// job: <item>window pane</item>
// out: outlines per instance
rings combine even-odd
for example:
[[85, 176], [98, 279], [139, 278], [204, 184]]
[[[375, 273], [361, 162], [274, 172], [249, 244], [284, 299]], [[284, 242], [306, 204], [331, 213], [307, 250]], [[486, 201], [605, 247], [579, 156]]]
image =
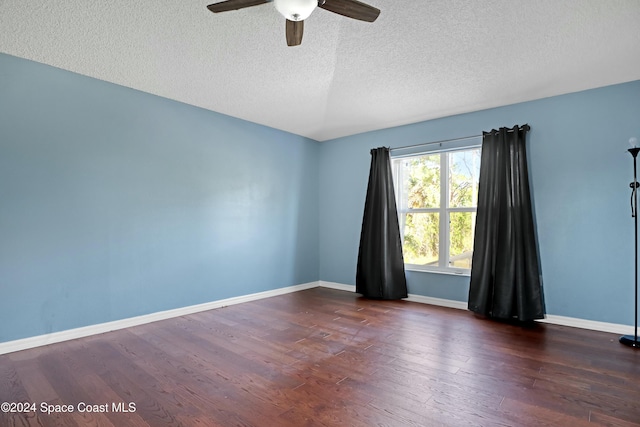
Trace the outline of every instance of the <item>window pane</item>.
[[415, 209], [424, 208], [436, 208], [440, 206], [440, 154], [432, 154], [404, 159], [400, 159], [401, 163], [402, 171], [401, 175], [403, 179], [401, 186], [403, 193], [401, 198], [404, 204], [403, 208]]
[[472, 258], [476, 216], [476, 212], [450, 212], [450, 224], [449, 235], [450, 239], [449, 252], [449, 266], [452, 267], [470, 269]]
[[403, 249], [404, 261], [406, 264], [429, 265], [437, 265], [439, 256], [439, 213], [414, 213], [404, 215], [404, 224]]
[[480, 166], [480, 148], [462, 151], [458, 151], [449, 153], [449, 207], [477, 207], [478, 182]]

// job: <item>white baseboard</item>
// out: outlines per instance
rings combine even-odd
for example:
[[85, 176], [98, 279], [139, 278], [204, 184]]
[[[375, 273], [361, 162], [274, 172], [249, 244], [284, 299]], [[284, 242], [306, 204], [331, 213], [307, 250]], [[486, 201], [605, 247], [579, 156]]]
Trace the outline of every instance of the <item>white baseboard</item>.
[[195, 305], [138, 316], [130, 318], [83, 327], [11, 341], [0, 343], [0, 355], [60, 342], [90, 336], [158, 321], [223, 307], [304, 290], [320, 286], [318, 281], [256, 293]]
[[318, 284], [319, 287], [323, 287], [333, 289], [346, 291], [355, 293], [356, 289], [355, 285], [348, 285], [340, 283], [323, 281], [319, 281]]
[[630, 325], [617, 324], [584, 319], [553, 315], [546, 315], [546, 318], [538, 321], [540, 322], [578, 328], [624, 335], [628, 334], [633, 336], [634, 332], [634, 327]]
[[[318, 281], [256, 293], [170, 310], [109, 322], [17, 340], [0, 343], [0, 355], [74, 339], [80, 338], [145, 324], [153, 322], [223, 307], [285, 294], [317, 287], [322, 287], [351, 292], [355, 292], [355, 286], [332, 282]], [[548, 315], [541, 322], [565, 326], [619, 334], [634, 334], [633, 326], [595, 321], [554, 315]], [[467, 310], [466, 302], [409, 294], [407, 301], [428, 304], [456, 309]]]
[[[459, 309], [467, 309], [467, 303], [458, 301], [429, 297], [413, 294], [409, 294], [405, 300], [415, 302], [440, 306]], [[349, 285], [333, 282], [319, 281], [319, 286], [322, 287], [346, 291], [355, 292], [356, 288], [355, 285]]]
[[[618, 334], [622, 335], [627, 334], [634, 335], [634, 327], [630, 325], [617, 324], [576, 318], [554, 315], [546, 315], [546, 318], [538, 321], [545, 323], [591, 330]], [[415, 302], [463, 310], [467, 310], [467, 302], [429, 297], [413, 294], [409, 294], [407, 301]], [[355, 292], [355, 285], [348, 285], [332, 282], [319, 281], [319, 286], [341, 290]]]
[[445, 307], [463, 310], [467, 310], [467, 302], [445, 299], [430, 297], [419, 295], [413, 294], [409, 294], [407, 299], [405, 300], [409, 301], [427, 304]]

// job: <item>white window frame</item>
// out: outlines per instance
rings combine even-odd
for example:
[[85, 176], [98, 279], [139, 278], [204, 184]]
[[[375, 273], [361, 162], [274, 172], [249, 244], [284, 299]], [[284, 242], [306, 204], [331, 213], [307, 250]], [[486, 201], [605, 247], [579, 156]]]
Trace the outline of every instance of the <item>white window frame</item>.
[[[477, 213], [477, 207], [448, 207], [449, 179], [449, 153], [459, 151], [465, 151], [482, 147], [480, 137], [471, 141], [460, 142], [446, 149], [440, 144], [431, 149], [422, 148], [417, 151], [415, 149], [402, 153], [402, 149], [398, 150], [402, 154], [391, 153], [391, 157], [394, 180], [394, 187], [401, 239], [404, 245], [404, 226], [407, 213], [439, 213], [439, 248], [438, 265], [421, 265], [405, 263], [405, 270], [470, 276], [471, 269], [449, 266], [450, 237], [449, 222], [450, 214], [457, 212], [468, 212]], [[403, 182], [401, 175], [401, 170], [398, 163], [393, 162], [394, 159], [424, 156], [425, 155], [440, 154], [440, 208], [424, 208], [416, 209], [408, 208], [406, 201], [402, 199], [405, 193], [399, 187], [399, 183]]]

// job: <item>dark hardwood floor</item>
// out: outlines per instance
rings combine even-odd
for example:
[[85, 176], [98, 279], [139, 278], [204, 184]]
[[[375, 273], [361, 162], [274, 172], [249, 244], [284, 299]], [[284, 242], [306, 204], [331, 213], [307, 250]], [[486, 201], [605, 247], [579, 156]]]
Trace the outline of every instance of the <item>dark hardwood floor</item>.
[[[530, 329], [476, 318], [469, 312], [401, 301], [393, 302], [364, 300], [353, 293], [317, 288], [90, 337], [0, 356], [0, 402], [14, 402], [24, 413], [0, 413], [0, 426], [296, 426], [594, 426], [640, 426], [640, 351], [621, 346], [615, 335], [545, 324]], [[53, 405], [72, 405], [73, 412], [59, 412], [70, 407]]]

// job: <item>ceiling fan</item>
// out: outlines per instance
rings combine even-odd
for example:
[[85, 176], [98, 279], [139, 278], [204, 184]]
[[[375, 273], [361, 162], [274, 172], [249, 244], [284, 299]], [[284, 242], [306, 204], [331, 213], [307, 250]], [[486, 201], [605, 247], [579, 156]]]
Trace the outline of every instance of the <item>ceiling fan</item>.
[[[321, 8], [346, 17], [368, 22], [374, 22], [380, 14], [380, 10], [376, 8], [356, 0], [273, 0], [276, 8], [286, 19], [286, 38], [288, 46], [296, 46], [301, 44], [303, 35], [304, 21], [313, 11], [317, 7]], [[217, 13], [241, 9], [267, 3], [271, 0], [226, 0], [206, 6], [212, 12]]]

